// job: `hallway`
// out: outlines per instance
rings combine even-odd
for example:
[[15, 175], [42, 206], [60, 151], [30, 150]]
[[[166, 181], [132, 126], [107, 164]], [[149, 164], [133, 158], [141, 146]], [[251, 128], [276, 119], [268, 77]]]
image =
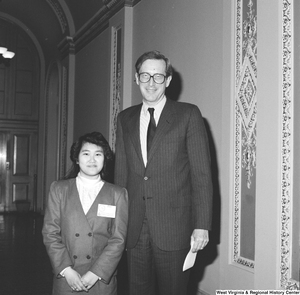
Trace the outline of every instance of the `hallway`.
[[[29, 213], [12, 213], [8, 214], [0, 214], [0, 295], [51, 295], [52, 283], [52, 272], [49, 259], [42, 241], [42, 236], [41, 232], [43, 223], [43, 216], [39, 214]], [[123, 295], [128, 295], [126, 288], [126, 272], [125, 267], [122, 263], [119, 272], [119, 290], [118, 294]]]
[[0, 261], [1, 265], [0, 272], [0, 294], [7, 295], [51, 295], [52, 273], [49, 259], [42, 241], [42, 236], [41, 232], [43, 220], [43, 216], [31, 213], [24, 213], [22, 214], [13, 213], [9, 214], [0, 214]]
[[[52, 283], [52, 272], [50, 262], [43, 243], [41, 233], [43, 222], [43, 216], [39, 214], [29, 213], [12, 213], [8, 214], [0, 214], [0, 295], [51, 295]], [[128, 295], [127, 275], [126, 266], [126, 260], [124, 255], [119, 266], [118, 273], [118, 295]], [[190, 295], [197, 293], [195, 284], [190, 284]]]

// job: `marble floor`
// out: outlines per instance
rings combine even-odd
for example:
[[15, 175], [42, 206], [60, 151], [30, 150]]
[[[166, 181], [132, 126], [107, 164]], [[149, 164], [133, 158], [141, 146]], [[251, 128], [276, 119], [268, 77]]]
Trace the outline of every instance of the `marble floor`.
[[[50, 262], [43, 243], [41, 233], [43, 222], [43, 215], [31, 213], [12, 213], [0, 214], [0, 295], [51, 295], [52, 285], [52, 272]], [[125, 254], [119, 265], [118, 272], [118, 295], [129, 295], [128, 290], [128, 284]], [[197, 294], [197, 288], [192, 287], [188, 295], [193, 295]], [[196, 273], [198, 281], [199, 274]], [[79, 294], [85, 294], [84, 292]]]
[[43, 220], [43, 216], [31, 213], [10, 213], [10, 214], [0, 214], [0, 294], [7, 295], [50, 295], [52, 284], [52, 273], [50, 263], [42, 241], [42, 236], [41, 231]]
[[[12, 213], [8, 214], [0, 214], [0, 295], [51, 295], [52, 285], [52, 272], [50, 262], [43, 243], [41, 233], [43, 222], [43, 216], [39, 214], [29, 213]], [[126, 281], [127, 276], [124, 263], [121, 263], [119, 269], [119, 290], [118, 294], [123, 295], [128, 295]]]

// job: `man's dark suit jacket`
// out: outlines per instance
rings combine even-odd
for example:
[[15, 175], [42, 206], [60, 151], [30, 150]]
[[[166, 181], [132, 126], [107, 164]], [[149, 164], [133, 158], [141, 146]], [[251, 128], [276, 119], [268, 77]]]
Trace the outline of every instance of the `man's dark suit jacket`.
[[147, 167], [145, 167], [142, 156], [140, 140], [140, 115], [142, 104], [131, 107], [119, 113], [117, 127], [116, 152], [115, 183], [128, 189], [129, 201], [129, 220], [127, 242], [127, 248], [133, 248], [137, 243], [145, 214], [147, 218], [153, 241], [160, 249], [169, 251], [182, 249], [190, 247], [190, 238], [194, 229], [210, 229], [211, 225], [212, 205], [212, 188], [210, 156], [207, 135], [202, 116], [199, 109], [195, 105], [177, 102], [167, 99], [158, 124], [148, 157]]

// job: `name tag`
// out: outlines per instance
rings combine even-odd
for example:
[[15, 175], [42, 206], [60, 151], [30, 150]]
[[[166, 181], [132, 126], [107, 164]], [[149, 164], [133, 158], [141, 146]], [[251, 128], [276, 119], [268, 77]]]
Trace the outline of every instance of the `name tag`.
[[99, 204], [98, 203], [98, 207], [97, 216], [111, 218], [115, 218], [116, 210], [116, 206], [111, 205]]

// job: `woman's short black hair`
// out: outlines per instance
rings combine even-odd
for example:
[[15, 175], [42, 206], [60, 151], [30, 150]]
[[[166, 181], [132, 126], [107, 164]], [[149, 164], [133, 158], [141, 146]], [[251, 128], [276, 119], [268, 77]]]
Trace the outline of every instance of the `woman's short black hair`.
[[99, 132], [91, 132], [93, 133], [88, 133], [78, 138], [78, 140], [73, 143], [70, 150], [70, 158], [72, 162], [72, 166], [66, 175], [65, 179], [74, 178], [79, 174], [80, 168], [78, 162], [78, 157], [83, 145], [86, 143], [94, 144], [102, 148], [104, 155], [104, 163], [103, 168], [100, 172], [101, 179], [105, 179], [107, 177], [110, 170], [108, 166], [112, 164], [113, 158], [113, 153], [107, 141], [103, 135]]

